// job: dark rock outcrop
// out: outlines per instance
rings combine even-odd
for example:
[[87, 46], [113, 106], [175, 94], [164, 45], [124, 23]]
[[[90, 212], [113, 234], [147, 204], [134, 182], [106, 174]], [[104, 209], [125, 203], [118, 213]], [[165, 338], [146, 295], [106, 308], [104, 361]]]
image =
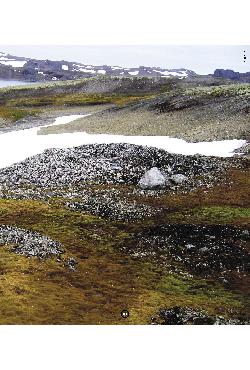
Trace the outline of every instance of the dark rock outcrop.
[[250, 72], [242, 73], [227, 69], [216, 69], [214, 72], [213, 76], [216, 77], [228, 79], [243, 82], [250, 82]]

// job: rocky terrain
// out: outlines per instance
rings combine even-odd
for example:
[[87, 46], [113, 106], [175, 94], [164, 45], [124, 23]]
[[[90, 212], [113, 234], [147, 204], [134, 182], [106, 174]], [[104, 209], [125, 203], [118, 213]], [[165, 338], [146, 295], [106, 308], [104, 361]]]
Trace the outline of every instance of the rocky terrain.
[[[202, 204], [209, 204], [206, 198], [216, 187], [226, 194], [238, 184], [226, 175], [232, 171], [243, 174], [248, 167], [248, 159], [238, 159], [195, 156], [185, 156], [170, 154], [162, 150], [127, 144], [99, 144], [66, 149], [51, 149], [0, 171], [1, 190], [0, 195], [0, 245], [10, 247], [11, 252], [31, 258], [38, 257], [48, 264], [48, 274], [55, 274], [51, 295], [58, 284], [58, 274], [75, 287], [77, 295], [85, 291], [81, 281], [86, 271], [90, 272], [88, 264], [98, 263], [98, 272], [104, 262], [103, 258], [118, 259], [116, 269], [132, 268], [131, 275], [141, 276], [143, 288], [134, 281], [132, 285], [137, 286], [147, 303], [147, 283], [159, 298], [148, 301], [153, 308], [142, 310], [137, 307], [136, 301], [132, 304], [131, 298], [125, 298], [132, 307], [132, 322], [149, 323], [151, 313], [153, 324], [247, 324], [249, 317], [246, 293], [250, 267], [249, 242], [249, 229], [246, 223], [235, 226], [231, 223], [242, 219], [240, 215], [219, 224], [204, 224], [189, 221], [185, 213], [186, 205], [180, 207], [179, 203], [182, 198], [187, 200], [194, 197], [192, 209], [202, 210]], [[86, 307], [89, 313], [85, 319], [80, 315], [77, 322], [90, 322], [102, 317], [99, 313], [91, 319], [91, 309]], [[102, 296], [120, 294], [115, 290], [103, 286], [97, 289]], [[124, 296], [118, 307], [128, 307], [123, 299], [132, 292], [121, 283]], [[95, 276], [95, 268], [88, 279], [99, 285], [99, 273]], [[106, 322], [116, 322], [116, 313], [102, 318]], [[160, 308], [173, 303], [181, 304], [180, 308]], [[225, 299], [223, 311], [217, 297]], [[57, 320], [71, 321], [57, 313]], [[40, 275], [42, 270], [35, 266], [34, 273]], [[109, 278], [103, 276], [103, 283], [108, 284]], [[91, 291], [86, 304], [91, 304]], [[211, 210], [212, 214], [214, 201], [212, 196]], [[227, 192], [223, 191], [222, 186], [227, 186]], [[171, 290], [171, 299], [166, 298]], [[116, 279], [114, 272], [108, 272]], [[236, 305], [236, 293], [239, 300]]]
[[227, 227], [218, 225], [207, 226], [183, 225], [168, 225], [161, 227], [156, 227], [143, 232], [137, 235], [130, 243], [127, 240], [126, 246], [122, 247], [125, 252], [129, 252], [138, 258], [145, 258], [150, 256], [156, 259], [158, 263], [168, 263], [172, 260], [183, 265], [193, 274], [201, 274], [208, 277], [217, 273], [225, 284], [228, 283], [227, 278], [228, 271], [246, 272], [250, 273], [250, 255], [246, 248], [246, 242], [249, 241], [249, 231], [245, 229]]
[[234, 324], [235, 325], [248, 324], [250, 323], [241, 319], [226, 319], [222, 316], [209, 316], [206, 312], [202, 311], [194, 310], [189, 307], [180, 307], [177, 306], [169, 308], [159, 310], [159, 318], [155, 317], [151, 317], [151, 324], [172, 325], [184, 325], [188, 324], [197, 325], [230, 325]]
[[38, 233], [27, 230], [9, 226], [1, 225], [0, 228], [0, 245], [15, 245], [14, 251], [15, 253], [27, 256], [35, 256], [43, 258], [53, 255], [61, 255], [62, 251], [59, 243], [54, 241], [49, 238]]
[[[178, 184], [178, 180], [174, 176], [179, 175], [180, 183], [184, 182], [187, 188], [193, 187], [198, 184], [201, 186], [210, 186], [211, 184], [231, 162], [224, 160], [215, 158], [208, 158], [200, 156], [186, 156], [171, 154], [159, 149], [128, 144], [94, 144], [90, 145], [85, 145], [70, 149], [50, 149], [45, 151], [41, 154], [29, 158], [22, 162], [13, 165], [5, 169], [0, 169], [0, 184], [14, 185], [30, 185], [34, 184], [44, 187], [72, 186], [81, 183], [86, 184], [137, 184], [146, 171], [154, 167], [159, 168], [165, 176], [166, 180], [166, 187], [174, 187]], [[182, 181], [181, 175], [188, 177], [186, 181]]]
[[112, 108], [62, 126], [55, 126], [42, 129], [40, 133], [44, 134], [85, 131], [92, 134], [98, 134], [103, 133], [125, 135], [163, 135], [180, 138], [191, 142], [234, 139], [244, 139], [249, 140], [249, 123], [250, 95], [249, 84], [242, 84], [232, 85], [215, 86], [197, 87], [190, 88], [188, 85], [184, 86], [171, 87], [167, 93], [162, 93], [155, 96], [150, 96], [144, 99], [122, 106]]
[[[184, 68], [174, 69], [142, 66], [129, 68], [118, 66], [113, 66], [103, 65], [97, 66], [75, 62], [63, 61], [40, 60], [24, 57], [14, 56], [4, 52], [0, 52], [0, 79], [10, 79], [30, 82], [49, 81], [72, 80], [88, 77], [98, 76], [99, 75], [133, 77], [133, 76], [144, 77], [175, 77], [180, 79], [187, 78], [192, 78], [198, 76], [195, 72]], [[208, 75], [207, 78], [222, 78], [240, 82], [249, 83], [250, 81], [250, 72], [242, 73], [227, 69], [216, 69], [212, 75]]]
[[240, 73], [241, 72], [236, 72], [232, 70], [226, 69], [228, 70], [222, 69], [216, 69], [214, 72], [213, 76], [216, 77], [221, 77], [229, 79], [235, 81], [245, 82], [249, 83], [250, 81], [250, 72]]
[[[172, 154], [157, 148], [122, 143], [118, 144], [94, 144], [65, 149], [50, 149], [0, 170], [0, 293], [2, 298], [0, 308], [0, 323], [7, 324], [190, 324], [248, 324], [250, 316], [249, 288], [250, 214], [249, 155], [236, 154], [230, 158]], [[101, 76], [81, 80], [0, 90], [1, 131], [5, 132], [52, 123], [56, 116], [91, 113], [93, 115], [69, 124], [42, 128], [40, 134], [82, 131], [97, 133], [123, 133], [127, 135], [169, 135], [193, 141], [236, 138], [249, 140], [249, 84], [232, 84], [222, 78], [167, 79], [163, 78]], [[129, 317], [125, 319], [120, 315], [123, 309], [129, 310]]]
[[[16, 278], [15, 294], [28, 297], [38, 310], [36, 294], [29, 292], [30, 284], [23, 279], [31, 268], [38, 281], [45, 278], [46, 296], [53, 301], [56, 293], [60, 302], [65, 305], [65, 295], [70, 294], [71, 309], [66, 305], [61, 313], [52, 305], [54, 314], [42, 319], [41, 306], [34, 316], [29, 312], [33, 322], [47, 322], [110, 323], [119, 322], [119, 309], [126, 307], [132, 309], [128, 323], [149, 323], [150, 317], [156, 315], [160, 308], [175, 304], [181, 306], [192, 305], [188, 312], [179, 317], [180, 322], [233, 324], [244, 323], [249, 319], [247, 297], [249, 269], [249, 229], [247, 225], [247, 195], [242, 182], [242, 197], [238, 185], [240, 180], [234, 181], [231, 174], [227, 180], [227, 173], [235, 172], [244, 175], [248, 165], [246, 160], [171, 155], [161, 150], [125, 144], [93, 145], [65, 150], [50, 150], [0, 171], [1, 186], [0, 199], [0, 242], [2, 246], [0, 253], [6, 255], [2, 269], [7, 277], [14, 260], [8, 253], [14, 252], [18, 256], [20, 276]], [[152, 323], [179, 324], [174, 317], [161, 312], [161, 316]], [[110, 298], [110, 303], [102, 314], [97, 307]], [[43, 289], [33, 279], [32, 287], [43, 296]], [[142, 296], [146, 306], [138, 305], [138, 293]], [[121, 281], [121, 271], [129, 276], [129, 280]], [[234, 198], [234, 208], [222, 206], [226, 202], [231, 203]], [[216, 203], [222, 205], [217, 216], [214, 207]], [[199, 309], [209, 310], [207, 314], [198, 315]], [[25, 322], [23, 315], [19, 313], [18, 322]], [[42, 264], [35, 261], [36, 256], [43, 260]], [[79, 304], [83, 293], [86, 302]], [[21, 259], [26, 256], [30, 258], [28, 263]], [[213, 224], [218, 216], [220, 225]], [[215, 191], [225, 195], [211, 195]], [[193, 216], [184, 212], [194, 212]], [[112, 304], [115, 297], [119, 300]], [[237, 208], [242, 203], [244, 208]], [[72, 313], [78, 311], [77, 317]]]

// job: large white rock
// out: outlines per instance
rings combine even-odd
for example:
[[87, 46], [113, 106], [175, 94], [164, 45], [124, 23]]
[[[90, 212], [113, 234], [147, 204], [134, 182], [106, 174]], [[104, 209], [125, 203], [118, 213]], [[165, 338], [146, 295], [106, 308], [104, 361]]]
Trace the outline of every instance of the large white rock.
[[164, 187], [166, 184], [166, 179], [157, 167], [153, 167], [143, 175], [138, 184], [142, 189], [153, 189], [157, 187]]

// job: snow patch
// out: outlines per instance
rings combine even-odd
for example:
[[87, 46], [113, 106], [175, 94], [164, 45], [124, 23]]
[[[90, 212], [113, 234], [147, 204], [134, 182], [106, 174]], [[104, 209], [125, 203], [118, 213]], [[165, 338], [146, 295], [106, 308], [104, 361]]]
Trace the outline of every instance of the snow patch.
[[6, 61], [0, 61], [0, 64], [9, 65], [13, 67], [20, 68], [22, 68], [26, 63], [26, 61], [21, 61], [10, 60]]
[[66, 71], [68, 71], [69, 68], [68, 65], [62, 65], [62, 69]]
[[176, 72], [168, 70], [163, 70], [165, 71], [159, 70], [154, 69], [153, 71], [158, 73], [162, 75], [163, 76], [167, 77], [174, 76], [180, 77], [184, 78], [182, 77], [187, 77], [187, 72], [185, 71]]
[[138, 75], [139, 71], [132, 71], [127, 73], [131, 74], [129, 75]]
[[[229, 157], [234, 155], [234, 150], [239, 148], [246, 144], [246, 140], [228, 140], [207, 142], [189, 143], [184, 140], [173, 138], [166, 136], [134, 136], [112, 135], [103, 134], [95, 135], [88, 134], [84, 132], [79, 132], [58, 134], [38, 135], [39, 127], [29, 129], [14, 131], [0, 134], [0, 168], [9, 166], [14, 163], [19, 162], [31, 156], [41, 153], [46, 149], [53, 148], [69, 148], [85, 144], [99, 144], [124, 143], [141, 145], [163, 149], [171, 153], [175, 153], [187, 155], [201, 154], [207, 156]], [[72, 115], [68, 116], [58, 117], [53, 124], [47, 126], [51, 126], [61, 124], [65, 124], [80, 118], [88, 116], [86, 115]]]
[[79, 71], [82, 72], [95, 74], [97, 72], [95, 70], [84, 68], [79, 68]]

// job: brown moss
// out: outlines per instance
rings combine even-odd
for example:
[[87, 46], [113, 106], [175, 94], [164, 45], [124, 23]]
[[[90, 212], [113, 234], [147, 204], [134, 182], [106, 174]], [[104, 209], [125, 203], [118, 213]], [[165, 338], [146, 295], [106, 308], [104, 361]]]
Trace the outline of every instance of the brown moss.
[[[188, 304], [192, 306], [206, 308], [213, 312], [218, 312], [218, 307], [225, 307], [226, 311], [231, 309], [237, 312], [244, 309], [244, 299], [233, 293], [227, 292], [219, 286], [213, 287], [214, 294], [210, 289], [199, 291], [194, 295], [190, 289], [194, 284], [198, 284], [197, 279], [186, 279], [170, 274], [166, 270], [157, 268], [150, 262], [133, 260], [131, 257], [120, 254], [116, 249], [116, 245], [129, 235], [126, 225], [67, 210], [62, 206], [60, 201], [54, 200], [53, 204], [29, 200], [0, 200], [0, 224], [8, 224], [31, 229], [45, 234], [62, 243], [65, 251], [61, 262], [54, 259], [41, 260], [17, 255], [10, 251], [10, 247], [0, 247], [0, 292], [1, 296], [0, 313], [0, 324], [92, 324], [147, 323], [150, 317], [162, 306], [170, 304]], [[65, 267], [65, 261], [70, 257], [74, 257], [78, 262], [76, 271], [72, 271]], [[128, 319], [123, 319], [119, 313], [124, 309], [128, 309], [131, 313]]]

